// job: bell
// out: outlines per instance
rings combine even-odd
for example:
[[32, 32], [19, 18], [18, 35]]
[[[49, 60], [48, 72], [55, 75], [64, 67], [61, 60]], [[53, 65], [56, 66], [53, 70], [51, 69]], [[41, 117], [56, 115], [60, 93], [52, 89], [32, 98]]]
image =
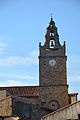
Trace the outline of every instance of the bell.
[[55, 46], [54, 45], [52, 40], [51, 43], [51, 47]]

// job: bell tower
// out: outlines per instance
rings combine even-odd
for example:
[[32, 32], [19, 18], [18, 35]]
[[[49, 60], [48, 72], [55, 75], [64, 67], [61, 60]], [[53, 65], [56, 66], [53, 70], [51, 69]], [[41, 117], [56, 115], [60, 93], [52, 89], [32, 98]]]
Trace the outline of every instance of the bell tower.
[[52, 16], [48, 27], [47, 28], [45, 37], [45, 41], [43, 46], [42, 46], [40, 41], [39, 46], [39, 98], [40, 104], [44, 107], [46, 107], [50, 109], [55, 110], [68, 104], [69, 104], [68, 88], [67, 81], [66, 65], [67, 57], [65, 51], [66, 48], [65, 41], [63, 45], [60, 44], [59, 37], [57, 30], [57, 27], [55, 25], [55, 21], [54, 23]]

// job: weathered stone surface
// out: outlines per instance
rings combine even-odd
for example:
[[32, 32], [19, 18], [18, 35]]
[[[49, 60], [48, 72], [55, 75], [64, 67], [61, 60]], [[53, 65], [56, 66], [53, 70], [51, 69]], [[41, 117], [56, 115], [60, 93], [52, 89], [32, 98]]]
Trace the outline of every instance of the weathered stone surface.
[[67, 92], [68, 94], [67, 87], [68, 86], [48, 86], [46, 87], [40, 87], [40, 99], [46, 102], [46, 104], [49, 108], [49, 103], [51, 100], [55, 100], [59, 102], [60, 106], [62, 107], [66, 105], [67, 105], [69, 100], [68, 101], [68, 96]]
[[10, 117], [5, 117], [7, 116], [3, 117], [0, 117], [0, 120], [19, 120], [20, 118], [16, 116]]
[[6, 96], [6, 90], [0, 90], [0, 100], [5, 98]]
[[12, 114], [12, 98], [11, 97], [7, 97], [5, 100], [5, 98], [0, 100], [0, 116], [11, 116]]
[[54, 112], [50, 114], [43, 117], [42, 118], [41, 120], [80, 120], [80, 101], [78, 101], [74, 103], [63, 108], [61, 108], [61, 109]]
[[[57, 31], [57, 29], [55, 25], [54, 21], [52, 21], [52, 18], [49, 25], [47, 28], [47, 30], [45, 38], [45, 42], [43, 46], [42, 47], [40, 42], [39, 47], [39, 87], [40, 85], [39, 90], [39, 100], [40, 104], [45, 103], [46, 107], [48, 107], [48, 109], [51, 105], [55, 107], [56, 106], [58, 108], [57, 106], [62, 107], [68, 104], [69, 104], [68, 88], [67, 81], [66, 63], [67, 57], [66, 58], [65, 48], [65, 43], [64, 41], [64, 45], [61, 45], [59, 41], [59, 37]], [[56, 44], [52, 47], [54, 48], [50, 48], [50, 42], [52, 39], [55, 43]], [[57, 62], [55, 62], [56, 64], [51, 66], [49, 63], [50, 60], [54, 60]], [[50, 35], [53, 33], [54, 33], [54, 36]]]
[[[39, 73], [40, 82], [40, 86], [45, 85], [67, 85], [66, 74], [66, 57], [55, 57], [51, 56], [53, 57], [44, 57], [46, 58], [43, 57], [42, 59], [42, 57], [38, 60], [40, 61], [39, 64], [40, 65], [39, 67], [39, 71], [40, 75]], [[49, 62], [52, 58], [53, 59], [56, 61], [56, 65], [55, 66], [51, 66], [50, 67]]]

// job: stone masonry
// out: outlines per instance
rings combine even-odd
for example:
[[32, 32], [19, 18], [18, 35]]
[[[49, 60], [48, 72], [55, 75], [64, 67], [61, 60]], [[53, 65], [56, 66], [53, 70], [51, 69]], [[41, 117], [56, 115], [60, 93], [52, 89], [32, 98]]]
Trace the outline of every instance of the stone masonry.
[[[22, 86], [4, 87], [0, 87], [0, 115], [2, 120], [5, 117], [12, 117], [16, 116], [21, 119], [25, 120], [40, 120], [42, 116], [42, 120], [48, 120], [49, 118], [49, 116], [45, 117], [43, 117], [44, 115], [49, 114], [50, 116], [50, 120], [52, 120], [55, 115], [48, 113], [55, 112], [60, 109], [61, 109], [66, 106], [73, 102], [77, 101], [77, 93], [70, 94], [70, 95], [68, 94], [67, 75], [66, 65], [67, 59], [66, 52], [66, 48], [65, 41], [63, 45], [60, 44], [59, 37], [57, 30], [57, 28], [55, 25], [55, 23], [51, 17], [51, 19], [49, 25], [46, 30], [45, 40], [44, 45], [41, 45], [41, 41], [39, 44], [39, 86]], [[63, 117], [63, 114], [61, 110], [61, 114]], [[64, 115], [65, 113], [65, 111], [68, 109], [64, 110]], [[80, 102], [79, 103], [80, 105]], [[69, 114], [69, 111], [68, 112]], [[72, 115], [72, 112], [71, 113]]]
[[[47, 31], [45, 37], [45, 42], [43, 46], [42, 46], [40, 42], [39, 45], [39, 87], [40, 85], [39, 90], [39, 98], [40, 104], [46, 103], [45, 104], [45, 106], [54, 110], [54, 108], [56, 108], [55, 110], [59, 108], [60, 107], [62, 107], [69, 104], [68, 88], [67, 81], [66, 65], [66, 61], [67, 59], [65, 51], [66, 48], [65, 41], [63, 45], [60, 44], [59, 40], [59, 36], [57, 32], [57, 27], [56, 27], [54, 22], [52, 18], [51, 19], [51, 20], [48, 27], [47, 26]], [[52, 63], [54, 65], [51, 65], [49, 64], [50, 60], [54, 62], [54, 60], [56, 64]], [[50, 42], [53, 45], [51, 46], [50, 47]]]
[[12, 98], [10, 97], [6, 97], [6, 100], [5, 98], [0, 100], [0, 116], [11, 116], [12, 114]]

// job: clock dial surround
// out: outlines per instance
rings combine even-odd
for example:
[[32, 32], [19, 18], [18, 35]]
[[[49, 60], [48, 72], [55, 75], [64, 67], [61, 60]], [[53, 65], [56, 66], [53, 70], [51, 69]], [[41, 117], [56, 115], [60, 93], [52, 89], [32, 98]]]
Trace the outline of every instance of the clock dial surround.
[[52, 60], [49, 60], [49, 65], [51, 66], [55, 66], [56, 65], [56, 61], [54, 59], [50, 59]]

